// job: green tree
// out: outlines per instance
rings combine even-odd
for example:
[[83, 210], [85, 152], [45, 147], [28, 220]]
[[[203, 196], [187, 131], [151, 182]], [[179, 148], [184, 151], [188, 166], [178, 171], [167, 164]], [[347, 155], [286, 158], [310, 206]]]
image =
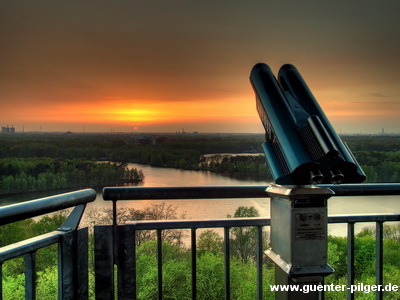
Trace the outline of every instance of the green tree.
[[224, 271], [223, 256], [219, 254], [207, 253], [199, 257], [197, 261], [197, 292], [200, 299], [208, 300], [209, 299], [224, 299]]
[[34, 223], [35, 222], [31, 219], [26, 219], [28, 220], [24, 220], [4, 225], [0, 226], [0, 247], [2, 247], [28, 238], [32, 236], [31, 229]]
[[[162, 202], [163, 203], [153, 205], [142, 210], [138, 210], [131, 207], [120, 207], [117, 211], [117, 224], [125, 224], [126, 222], [138, 220], [167, 220], [182, 219], [186, 218], [184, 214], [178, 216], [176, 206]], [[91, 229], [95, 225], [108, 225], [112, 224], [112, 218], [113, 214], [112, 209], [104, 208], [101, 209], [87, 208], [85, 212], [85, 217], [82, 223]], [[185, 235], [183, 230], [175, 229], [162, 230], [162, 237], [163, 241], [166, 241], [176, 245], [182, 245]], [[147, 241], [156, 239], [156, 232], [151, 230], [141, 230], [136, 232], [136, 237], [135, 242], [139, 245]]]
[[218, 233], [213, 230], [208, 230], [204, 231], [200, 234], [199, 239], [197, 243], [197, 250], [201, 253], [207, 252], [216, 253], [222, 253], [223, 249], [223, 239]]
[[[248, 262], [252, 259], [255, 259], [256, 250], [257, 242], [257, 227], [233, 227], [230, 232], [232, 241], [231, 240], [232, 254], [240, 258], [244, 263]], [[259, 217], [259, 213], [257, 209], [253, 207], [238, 207], [233, 216], [233, 218], [244, 218]], [[232, 215], [228, 215], [229, 219]]]
[[9, 193], [13, 193], [11, 192], [15, 191], [15, 180], [13, 176], [11, 175], [7, 175], [9, 176], [2, 176], [2, 182], [1, 186], [2, 188], [2, 192], [6, 194]]
[[367, 178], [367, 182], [377, 182], [379, 179], [378, 173], [377, 172], [375, 168], [375, 167], [367, 165], [363, 165], [362, 168]]

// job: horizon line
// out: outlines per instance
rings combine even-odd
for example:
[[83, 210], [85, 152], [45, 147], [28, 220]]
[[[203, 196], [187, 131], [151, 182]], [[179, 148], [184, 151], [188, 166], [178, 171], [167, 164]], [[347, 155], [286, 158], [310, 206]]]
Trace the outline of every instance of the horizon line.
[[[12, 133], [6, 133], [0, 132], [0, 135], [8, 136], [24, 134], [162, 134], [185, 135], [197, 135], [220, 134], [243, 135], [264, 135], [264, 132], [207, 132], [193, 131], [187, 132], [175, 131], [145, 131], [147, 132], [133, 131], [73, 131], [69, 130], [65, 131], [40, 131], [37, 130], [33, 131], [16, 131]], [[400, 132], [343, 132], [339, 133], [336, 133], [340, 136], [352, 135], [353, 136], [395, 136], [400, 135]]]

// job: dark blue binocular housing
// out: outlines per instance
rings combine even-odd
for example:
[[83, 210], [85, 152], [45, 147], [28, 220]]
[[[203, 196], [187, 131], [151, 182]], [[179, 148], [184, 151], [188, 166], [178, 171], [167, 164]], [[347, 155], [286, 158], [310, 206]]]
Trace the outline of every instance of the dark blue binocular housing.
[[285, 185], [300, 185], [330, 183], [336, 184], [341, 183], [362, 183], [366, 177], [347, 145], [340, 139], [298, 71], [293, 65], [283, 65], [279, 71], [277, 80], [267, 64], [259, 63], [254, 66], [251, 72], [250, 78], [256, 97], [257, 110], [266, 132], [266, 141], [262, 146], [275, 183]]

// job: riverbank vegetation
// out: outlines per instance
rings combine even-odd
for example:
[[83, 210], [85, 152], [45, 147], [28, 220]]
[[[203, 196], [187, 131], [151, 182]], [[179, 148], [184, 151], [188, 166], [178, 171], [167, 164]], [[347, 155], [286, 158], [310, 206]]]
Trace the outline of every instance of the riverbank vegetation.
[[[16, 157], [21, 158], [35, 157], [61, 159], [83, 159], [97, 161], [103, 160], [119, 162], [129, 162], [149, 165], [156, 167], [166, 167], [215, 172], [230, 176], [241, 177], [249, 177], [269, 181], [271, 177], [260, 146], [264, 140], [263, 134], [230, 134], [179, 134], [135, 134], [39, 134], [28, 134], [0, 135], [0, 141], [3, 145], [0, 149], [0, 158]], [[347, 143], [360, 164], [367, 175], [367, 182], [400, 182], [400, 135], [358, 136], [353, 136], [343, 136], [342, 139]]]
[[77, 159], [31, 158], [14, 158], [0, 158], [0, 195], [5, 194], [13, 194], [27, 192], [64, 189], [71, 188], [75, 189], [89, 187], [99, 187], [114, 184], [112, 185], [130, 182], [139, 182], [144, 179], [144, 175], [141, 170], [133, 169], [128, 169], [127, 164], [123, 163], [99, 162], [91, 160]]
[[272, 181], [272, 177], [269, 171], [264, 155], [260, 154], [256, 155], [243, 155], [221, 154], [215, 154], [213, 155], [205, 156], [202, 160], [199, 166], [200, 170], [213, 172], [238, 178], [250, 178], [261, 179], [267, 181]]
[[[224, 299], [224, 271], [223, 238], [213, 230], [205, 230], [199, 234], [197, 242], [197, 285], [198, 299]], [[255, 256], [256, 231], [252, 228], [231, 228], [231, 299], [247, 300], [256, 298], [256, 271]], [[182, 230], [172, 230], [163, 240], [163, 292], [165, 299], [191, 299], [191, 250], [182, 242], [185, 235]], [[157, 243], [152, 231], [140, 233], [141, 238], [137, 240], [137, 279], [138, 299], [157, 299]], [[66, 217], [65, 211], [36, 220], [29, 219], [0, 227], [0, 246], [58, 229]], [[355, 237], [355, 284], [375, 284], [375, 233], [373, 228], [366, 228]], [[57, 246], [44, 247], [36, 256], [37, 278], [37, 299], [55, 299], [57, 294]], [[400, 256], [399, 251], [400, 225], [384, 225], [384, 284], [400, 285]], [[334, 237], [330, 236], [328, 240], [328, 255], [329, 263], [336, 271], [325, 279], [325, 284], [346, 285], [347, 281], [346, 275], [347, 239], [343, 237]], [[22, 257], [8, 261], [3, 264], [3, 299], [24, 299], [24, 263]], [[175, 207], [163, 204], [159, 204], [144, 210], [126, 209], [120, 211], [118, 217], [121, 222], [131, 218], [139, 220], [150, 218], [171, 219], [178, 218]], [[274, 267], [272, 262], [265, 257], [263, 272], [263, 283], [265, 299], [274, 299], [274, 294], [270, 290], [269, 285], [274, 283]], [[89, 250], [89, 291], [90, 299], [94, 299], [93, 241]], [[257, 216], [258, 212], [252, 207], [239, 207], [233, 217], [248, 217]], [[326, 292], [325, 299], [346, 299], [346, 292]], [[357, 292], [356, 296], [365, 299], [375, 299], [374, 293]], [[397, 292], [385, 293], [385, 299], [397, 299]], [[109, 222], [111, 217], [103, 210], [102, 221]], [[264, 248], [268, 247], [268, 235], [264, 234]], [[91, 233], [90, 240], [94, 239]]]

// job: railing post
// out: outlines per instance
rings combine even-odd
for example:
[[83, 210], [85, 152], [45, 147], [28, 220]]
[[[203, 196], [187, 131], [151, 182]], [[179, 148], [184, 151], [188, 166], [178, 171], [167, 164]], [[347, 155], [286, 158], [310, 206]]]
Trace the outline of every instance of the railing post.
[[88, 228], [84, 228], [79, 230], [69, 232], [62, 236], [59, 245], [59, 299], [88, 299]]
[[71, 231], [61, 236], [59, 246], [59, 299], [88, 299], [88, 228], [82, 228], [82, 229]]
[[225, 280], [224, 278], [225, 292], [225, 300], [229, 300], [230, 298], [230, 232], [229, 234], [230, 228], [225, 226], [224, 231], [224, 272]]
[[36, 298], [36, 254], [35, 252], [31, 252], [26, 254], [25, 255], [25, 295], [26, 299], [30, 299], [35, 300]]
[[161, 300], [163, 299], [163, 264], [162, 245], [162, 231], [161, 229], [157, 229], [157, 252], [158, 272], [158, 299]]
[[76, 298], [75, 290], [74, 286], [76, 278], [74, 273], [76, 260], [75, 259], [76, 254], [74, 250], [75, 246], [74, 244], [75, 242], [74, 236], [75, 232], [69, 232], [61, 237], [61, 240], [59, 244], [59, 297], [62, 299], [72, 299]]
[[315, 287], [323, 282], [323, 278], [334, 271], [327, 263], [327, 199], [333, 195], [332, 191], [326, 188], [306, 187], [298, 187], [288, 188], [280, 186], [271, 185], [266, 191], [271, 197], [271, 248], [265, 252], [273, 260], [276, 265], [275, 284], [280, 285], [296, 285], [300, 288], [307, 286], [311, 288], [307, 294], [302, 291], [281, 291], [276, 293], [276, 299], [292, 299], [298, 300], [303, 299], [308, 300], [315, 299], [319, 299], [320, 293]]
[[0, 300], [3, 300], [3, 286], [2, 281], [3, 283], [3, 264], [4, 263], [0, 262]]
[[263, 291], [262, 287], [263, 287], [262, 279], [263, 271], [262, 273], [263, 267], [263, 247], [262, 226], [257, 226], [257, 245], [256, 254], [257, 274], [257, 299], [263, 299]]
[[196, 228], [192, 228], [191, 231], [191, 254], [192, 274], [192, 300], [196, 300], [197, 296], [197, 253], [196, 234]]
[[116, 261], [118, 268], [118, 299], [136, 299], [136, 249], [135, 230], [134, 226], [116, 226], [116, 239], [117, 243], [116, 254]]
[[[355, 276], [354, 255], [354, 224], [353, 222], [349, 222], [347, 228], [347, 283], [348, 281], [347, 286], [350, 287], [354, 285]], [[351, 290], [348, 290], [347, 297], [348, 300], [354, 299], [354, 293], [351, 292]]]
[[[383, 284], [383, 222], [376, 222], [376, 285], [378, 286], [382, 286]], [[376, 299], [379, 300], [383, 299], [383, 292], [382, 290], [378, 290], [377, 292], [376, 290]]]
[[89, 249], [88, 228], [86, 227], [76, 231], [76, 242], [77, 264], [77, 288], [76, 286], [77, 294], [77, 298], [82, 300], [89, 299], [89, 265], [88, 261], [89, 259], [89, 255], [88, 251]]
[[262, 287], [263, 289], [262, 277], [263, 273], [262, 269], [263, 265], [263, 258], [264, 254], [263, 251], [262, 226], [257, 226], [257, 251], [256, 255], [257, 267], [257, 299], [262, 299], [263, 297], [263, 292]]
[[99, 300], [103, 299], [106, 300], [114, 299], [114, 264], [113, 253], [114, 255], [113, 246], [113, 226], [94, 226], [95, 256], [95, 298]]

